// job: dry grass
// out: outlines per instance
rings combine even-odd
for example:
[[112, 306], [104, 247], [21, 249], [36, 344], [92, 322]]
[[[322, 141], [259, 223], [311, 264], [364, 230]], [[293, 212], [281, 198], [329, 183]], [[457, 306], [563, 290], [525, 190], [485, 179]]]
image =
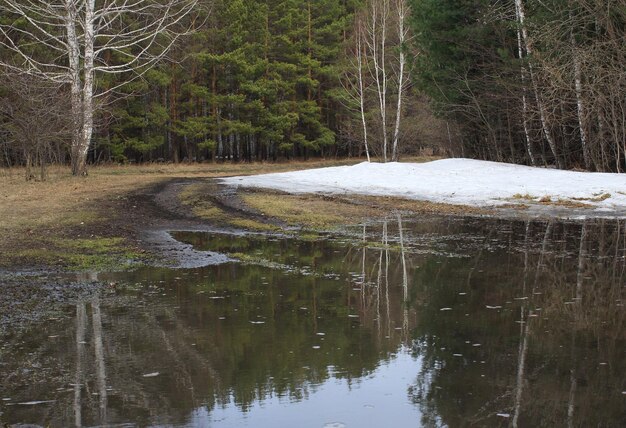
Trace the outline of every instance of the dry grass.
[[405, 211], [420, 214], [438, 214], [461, 215], [480, 215], [491, 214], [492, 210], [472, 206], [448, 204], [419, 200], [412, 200], [393, 197], [383, 197], [363, 196], [358, 198], [363, 203], [376, 206], [387, 212], [392, 211]]
[[[610, 193], [606, 193], [602, 194], [597, 194], [596, 196], [589, 198], [573, 198], [573, 200], [579, 201], [600, 202], [601, 202], [608, 199], [612, 196]], [[623, 192], [619, 192], [617, 193], [621, 193]]]
[[276, 231], [280, 229], [276, 226], [240, 216], [226, 211], [215, 204], [207, 193], [216, 190], [216, 186], [205, 183], [186, 185], [183, 190], [179, 193], [178, 197], [182, 205], [187, 206], [195, 216], [213, 223], [227, 225], [237, 228], [260, 231]]
[[563, 207], [570, 208], [589, 208], [593, 207], [591, 204], [580, 202], [580, 200], [560, 199], [554, 200], [549, 197], [545, 197], [537, 201], [542, 205]]
[[[522, 201], [526, 201], [529, 203], [537, 203], [546, 206], [555, 206], [571, 208], [589, 208], [593, 206], [587, 202], [599, 202], [607, 199], [611, 197], [610, 193], [591, 198], [583, 198], [561, 199], [561, 198], [554, 200], [550, 195], [545, 195], [539, 198], [528, 194], [519, 194], [519, 193], [512, 196], [511, 200]], [[518, 205], [511, 204], [506, 207], [526, 209], [528, 206], [525, 202]]]
[[[355, 164], [361, 159], [338, 161], [317, 160], [304, 162], [298, 161], [278, 163], [224, 164], [196, 164], [184, 165], [162, 164], [122, 166], [102, 166], [90, 168], [88, 177], [80, 178], [72, 177], [68, 167], [49, 167], [47, 182], [25, 181], [23, 168], [0, 169], [0, 252], [3, 256], [0, 265], [9, 267], [35, 254], [40, 254], [42, 259], [47, 253], [63, 256], [68, 260], [81, 252], [80, 248], [66, 245], [66, 240], [87, 239], [94, 240], [122, 236], [121, 232], [110, 228], [112, 220], [125, 215], [124, 206], [132, 210], [132, 201], [127, 201], [128, 195], [173, 178], [208, 178], [300, 170], [313, 168]], [[290, 223], [306, 224], [315, 227], [325, 227], [331, 224], [350, 222], [381, 212], [381, 208], [368, 208], [345, 202], [335, 202], [314, 197], [285, 197], [281, 206], [273, 195], [262, 199], [261, 194], [251, 198], [251, 206], [263, 206], [270, 215], [274, 214]], [[248, 219], [229, 216], [214, 206], [197, 204], [193, 209], [201, 217], [210, 219], [221, 218], [233, 226], [256, 229], [271, 230], [274, 226]], [[435, 158], [417, 157], [404, 160], [412, 162], [424, 162]], [[123, 251], [125, 243], [119, 242], [118, 248]], [[366, 198], [362, 198], [362, 204], [369, 204]]]
[[357, 162], [321, 161], [310, 162], [231, 164], [203, 164], [181, 165], [161, 164], [130, 166], [104, 166], [91, 168], [89, 177], [82, 178], [72, 177], [67, 167], [53, 167], [49, 169], [48, 180], [44, 182], [25, 182], [23, 168], [0, 169], [0, 239], [6, 238], [10, 234], [19, 234], [42, 227], [61, 227], [69, 225], [106, 220], [100, 217], [100, 213], [94, 209], [98, 202], [120, 198], [131, 192], [171, 178], [187, 177], [204, 178], [255, 174], [349, 164]]
[[341, 197], [314, 195], [309, 194], [305, 195], [278, 194], [273, 192], [257, 192], [245, 193], [241, 195], [245, 203], [269, 217], [277, 218], [292, 226], [302, 226], [312, 229], [327, 229], [345, 225], [358, 223], [370, 218], [382, 218], [398, 211], [419, 214], [434, 214], [475, 215], [488, 214], [489, 210], [473, 207], [402, 199], [398, 198], [355, 195], [348, 197]]
[[292, 226], [301, 226], [313, 229], [327, 229], [347, 224], [361, 222], [364, 218], [381, 216], [381, 210], [370, 206], [358, 205], [338, 199], [326, 198], [314, 195], [301, 195], [279, 194], [272, 192], [251, 192], [240, 195], [247, 205], [269, 217], [276, 218]]
[[[107, 227], [111, 220], [125, 214], [120, 211], [121, 204], [130, 194], [172, 178], [206, 178], [265, 173], [350, 164], [360, 161], [329, 161], [318, 160], [306, 162], [232, 164], [197, 164], [183, 165], [161, 164], [126, 166], [102, 166], [90, 168], [88, 177], [72, 177], [68, 167], [53, 166], [48, 169], [48, 180], [43, 182], [26, 181], [24, 168], [0, 169], [0, 252], [3, 256], [0, 265], [6, 267], [23, 264], [47, 262], [46, 255], [58, 255], [66, 261], [80, 253], [79, 249], [63, 246], [58, 243], [66, 239], [101, 239], [99, 232], [106, 231], [107, 237], [120, 236], [120, 232]], [[233, 219], [233, 224], [242, 227], [264, 227], [243, 219]]]
[[512, 196], [512, 199], [519, 200], [533, 201], [537, 198], [529, 194], [528, 193], [524, 194], [517, 193]]

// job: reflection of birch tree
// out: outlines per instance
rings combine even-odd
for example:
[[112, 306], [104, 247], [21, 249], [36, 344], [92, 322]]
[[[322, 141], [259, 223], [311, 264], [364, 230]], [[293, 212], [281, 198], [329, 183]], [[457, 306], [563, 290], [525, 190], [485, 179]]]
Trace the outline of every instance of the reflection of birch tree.
[[[576, 282], [575, 312], [574, 317], [580, 316], [583, 296], [583, 283], [586, 253], [587, 227], [586, 219], [581, 226], [581, 231]], [[570, 388], [567, 413], [567, 422], [569, 428], [574, 427], [575, 400], [577, 387], [577, 382], [576, 361], [577, 357], [576, 338], [576, 330], [572, 331], [571, 346], [571, 356], [570, 383]]]
[[83, 385], [82, 384], [84, 379], [83, 370], [84, 348], [85, 342], [86, 320], [86, 312], [85, 303], [79, 302], [76, 306], [76, 368], [74, 382], [74, 404], [73, 404], [75, 419], [75, 427], [82, 427], [82, 406], [81, 393]]
[[[520, 307], [520, 341], [518, 353], [517, 371], [514, 404], [514, 413], [512, 421], [512, 427], [517, 428], [521, 409], [524, 381], [526, 361], [530, 331], [530, 326], [531, 318], [526, 316], [527, 306], [523, 304]], [[528, 242], [529, 236], [529, 231], [530, 223], [526, 222], [525, 230], [524, 249], [524, 266], [522, 290], [522, 298], [527, 298], [527, 284], [529, 265]], [[530, 296], [531, 300], [533, 295]]]
[[95, 297], [92, 301], [92, 311], [94, 351], [95, 353], [96, 378], [99, 400], [100, 423], [106, 424], [107, 416], [107, 393], [106, 372], [104, 356], [102, 324], [99, 298]]

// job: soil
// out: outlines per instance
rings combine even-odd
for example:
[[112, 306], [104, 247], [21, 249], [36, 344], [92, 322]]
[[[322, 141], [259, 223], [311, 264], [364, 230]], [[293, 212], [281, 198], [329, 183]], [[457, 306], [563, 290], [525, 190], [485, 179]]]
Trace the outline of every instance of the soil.
[[[180, 192], [191, 185], [202, 184], [210, 188], [215, 186], [213, 179], [183, 179], [177, 178], [162, 181], [131, 192], [123, 197], [99, 200], [92, 208], [108, 220], [65, 226], [62, 230], [52, 227], [44, 229], [45, 233], [70, 238], [89, 236], [122, 238], [129, 247], [145, 255], [141, 263], [178, 268], [193, 268], [224, 261], [224, 255], [194, 250], [191, 246], [174, 240], [168, 232], [173, 230], [224, 231], [229, 226], [202, 219], [193, 214], [193, 207], [181, 203]], [[115, 284], [99, 281], [97, 275], [86, 272], [67, 272], [59, 265], [38, 263], [18, 257], [11, 257], [7, 251], [7, 260], [11, 261], [10, 268], [0, 269], [0, 338], [6, 338], [42, 321], [62, 315], [59, 311], [62, 306], [77, 300], [114, 292]], [[224, 189], [213, 196], [225, 210], [254, 218], [263, 219], [260, 214], [246, 211], [236, 193]], [[17, 253], [24, 248], [28, 248], [36, 239], [32, 237], [3, 243], [5, 247], [10, 246], [12, 252]]]

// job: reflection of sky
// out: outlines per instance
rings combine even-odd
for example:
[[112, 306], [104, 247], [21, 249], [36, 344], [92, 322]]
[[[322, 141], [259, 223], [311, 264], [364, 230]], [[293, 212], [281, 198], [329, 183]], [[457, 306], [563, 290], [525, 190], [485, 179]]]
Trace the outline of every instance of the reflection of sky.
[[332, 378], [314, 388], [310, 388], [308, 398], [298, 401], [285, 397], [272, 397], [251, 405], [245, 414], [232, 402], [223, 407], [216, 407], [212, 413], [204, 407], [193, 410], [187, 427], [283, 427], [311, 428], [334, 427], [413, 427], [420, 426], [421, 415], [417, 407], [410, 403], [407, 392], [409, 386], [414, 380], [421, 368], [421, 359], [413, 357], [408, 350], [403, 350], [394, 359], [383, 364], [365, 378], [351, 382], [345, 379]]

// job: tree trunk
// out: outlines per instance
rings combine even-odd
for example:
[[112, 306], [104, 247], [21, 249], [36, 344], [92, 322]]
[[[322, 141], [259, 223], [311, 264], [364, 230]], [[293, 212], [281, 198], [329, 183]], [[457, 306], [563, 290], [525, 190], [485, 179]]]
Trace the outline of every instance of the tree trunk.
[[72, 161], [72, 172], [75, 176], [79, 175], [83, 176], [87, 175], [87, 156], [93, 131], [93, 102], [94, 74], [93, 70], [94, 64], [94, 14], [95, 0], [88, 0], [85, 4], [85, 9], [84, 38], [85, 50], [84, 54], [83, 75], [84, 80], [82, 91], [82, 127], [78, 144], [75, 154], [78, 157]]
[[357, 39], [357, 62], [358, 72], [359, 94], [360, 111], [363, 129], [363, 140], [368, 163], [371, 162], [368, 144], [368, 132], [365, 113], [365, 93], [363, 77], [363, 48], [362, 44], [363, 36], [363, 30], [361, 24], [359, 24], [356, 37]]
[[[577, 115], [580, 132], [581, 144], [582, 146], [584, 163], [587, 170], [591, 170], [591, 159], [588, 144], [588, 139], [583, 116], [584, 112], [584, 108], [582, 96], [582, 79], [581, 66], [577, 51], [576, 50], [576, 41], [573, 28], [570, 31], [571, 46], [574, 66], [574, 72], [575, 88], [577, 104]], [[570, 22], [572, 19], [572, 14], [570, 10]], [[574, 25], [572, 21], [571, 25]]]
[[375, 1], [370, 2], [370, 23], [367, 28], [368, 33], [367, 43], [374, 66], [372, 74], [375, 81], [379, 105], [383, 145], [382, 151], [383, 157], [383, 161], [387, 163], [387, 148], [388, 144], [387, 131], [387, 121], [386, 110], [387, 104], [386, 97], [387, 93], [386, 52], [387, 21], [389, 10], [389, 0], [382, 0], [380, 5]]
[[72, 175], [79, 175], [84, 168], [85, 158], [81, 163], [81, 146], [83, 122], [83, 113], [80, 71], [80, 57], [79, 42], [75, 27], [77, 20], [77, 10], [74, 2], [70, 0], [65, 0], [65, 9], [67, 13], [65, 17], [65, 26], [67, 38], [69, 71], [71, 94], [72, 139], [70, 156], [72, 165]]
[[406, 0], [397, 0], [396, 6], [397, 10], [398, 24], [399, 47], [400, 51], [399, 56], [398, 96], [397, 102], [396, 119], [393, 141], [392, 157], [392, 161], [398, 161], [398, 144], [400, 129], [402, 106], [402, 100], [404, 85], [404, 74], [406, 58], [404, 51], [407, 33], [405, 30], [405, 21], [407, 13], [407, 9]]
[[[528, 107], [527, 98], [526, 75], [526, 67], [522, 64], [520, 69], [521, 73], [522, 93], [522, 118], [525, 140], [527, 153], [532, 166], [536, 166], [535, 158], [533, 153], [528, 123]], [[518, 53], [519, 61], [523, 61], [524, 54], [523, 50], [521, 29], [517, 29]], [[517, 16], [519, 17], [519, 12], [517, 2], [516, 5]]]
[[[542, 98], [538, 86], [534, 72], [532, 60], [530, 60], [528, 64], [531, 82], [534, 90], [540, 116], [542, 131], [547, 141], [559, 169], [565, 169], [561, 159], [558, 155], [556, 144], [548, 127], [547, 116]], [[525, 25], [525, 13], [522, 0], [515, 0], [517, 16], [521, 29], [527, 55], [532, 55], [533, 48], [529, 39], [527, 29]]]

